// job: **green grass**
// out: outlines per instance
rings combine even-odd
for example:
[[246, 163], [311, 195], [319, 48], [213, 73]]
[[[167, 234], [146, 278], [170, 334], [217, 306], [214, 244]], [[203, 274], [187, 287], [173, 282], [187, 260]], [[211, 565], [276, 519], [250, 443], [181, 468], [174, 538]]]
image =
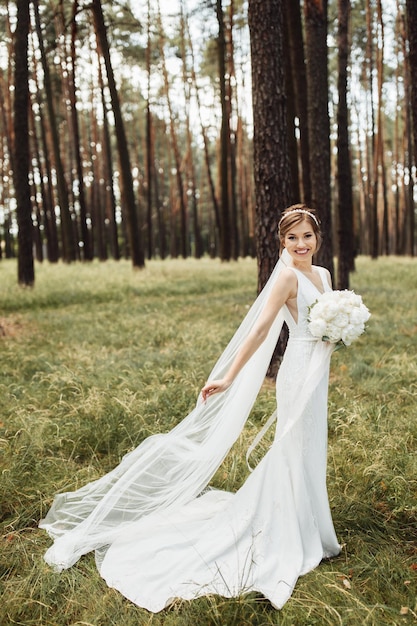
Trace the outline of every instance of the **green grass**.
[[[210, 596], [188, 603], [178, 602], [168, 610], [154, 616], [135, 606], [105, 584], [96, 571], [93, 556], [88, 554], [74, 567], [58, 576], [43, 561], [42, 556], [51, 541], [37, 526], [57, 491], [77, 488], [114, 467], [121, 457], [149, 434], [171, 429], [194, 405], [199, 390], [216, 359], [255, 296], [256, 264], [251, 259], [225, 265], [213, 260], [150, 262], [144, 271], [134, 272], [128, 262], [78, 265], [37, 265], [35, 289], [17, 287], [15, 262], [0, 262], [0, 464], [1, 476], [0, 625], [187, 626], [363, 626], [384, 626], [416, 623], [417, 529], [416, 493], [417, 375], [417, 261], [405, 258], [382, 258], [376, 262], [360, 257], [351, 287], [361, 294], [372, 313], [368, 331], [354, 346], [333, 355], [329, 404], [329, 440], [328, 489], [336, 530], [343, 547], [341, 555], [300, 579], [291, 599], [281, 611], [273, 610], [268, 602], [256, 594], [230, 600]], [[274, 406], [274, 387], [266, 382], [244, 432], [212, 482], [218, 486], [235, 490], [247, 476], [243, 453]]]

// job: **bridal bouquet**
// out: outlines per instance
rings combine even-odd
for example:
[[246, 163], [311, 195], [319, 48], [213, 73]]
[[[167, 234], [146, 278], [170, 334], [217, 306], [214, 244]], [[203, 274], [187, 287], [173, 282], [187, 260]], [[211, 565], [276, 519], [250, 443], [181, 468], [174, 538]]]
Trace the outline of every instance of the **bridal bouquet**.
[[361, 296], [357, 295], [352, 291], [346, 290], [338, 290], [322, 293], [319, 298], [309, 307], [308, 326], [310, 332], [315, 338], [330, 342], [335, 344], [348, 346], [364, 332], [366, 323], [370, 316], [370, 312], [363, 302]]

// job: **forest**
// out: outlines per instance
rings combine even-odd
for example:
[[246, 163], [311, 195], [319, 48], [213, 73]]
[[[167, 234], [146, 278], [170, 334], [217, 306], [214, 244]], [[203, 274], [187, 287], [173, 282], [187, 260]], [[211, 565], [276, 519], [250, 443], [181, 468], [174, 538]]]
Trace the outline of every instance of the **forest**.
[[134, 267], [143, 268], [147, 259], [219, 257], [223, 262], [248, 256], [258, 257], [259, 285], [263, 285], [277, 257], [276, 231], [281, 211], [290, 204], [302, 202], [317, 209], [325, 235], [319, 261], [334, 273], [333, 259], [337, 257], [337, 283], [346, 288], [357, 255], [415, 255], [415, 192], [417, 132], [417, 39], [417, 6], [413, 0], [149, 0], [145, 2], [93, 0], [3, 0], [0, 5], [2, 32], [0, 47], [1, 169], [0, 202], [0, 256], [18, 259], [18, 282], [31, 286], [35, 280], [35, 260], [54, 263], [129, 258]]
[[[0, 625], [51, 626], [415, 626], [417, 618], [417, 428], [416, 291], [417, 113], [417, 0], [0, 0], [0, 363]], [[193, 409], [212, 365], [221, 354], [275, 265], [279, 252], [277, 229], [282, 210], [299, 202], [316, 209], [324, 236], [316, 261], [330, 270], [335, 287], [360, 293], [372, 316], [363, 338], [353, 348], [337, 350], [332, 358], [328, 392], [327, 473], [328, 499], [342, 552], [299, 579], [289, 600], [279, 612], [257, 592], [226, 598], [212, 594], [191, 601], [175, 600], [168, 609], [151, 614], [103, 583], [92, 552], [81, 557], [76, 566], [58, 573], [43, 560], [52, 542], [40, 525], [57, 495], [98, 481], [152, 435], [172, 432]], [[248, 479], [247, 450], [252, 468], [259, 464], [273, 444], [275, 427], [257, 439], [278, 403], [274, 379], [286, 342], [284, 331], [246, 425], [209, 485], [233, 493]]]

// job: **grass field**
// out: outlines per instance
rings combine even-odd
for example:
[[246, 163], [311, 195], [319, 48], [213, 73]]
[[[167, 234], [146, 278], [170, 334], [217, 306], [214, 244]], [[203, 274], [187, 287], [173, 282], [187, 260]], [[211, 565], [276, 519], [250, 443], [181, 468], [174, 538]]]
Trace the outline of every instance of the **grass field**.
[[[45, 514], [56, 492], [74, 489], [110, 470], [126, 453], [151, 433], [169, 430], [193, 407], [199, 390], [214, 363], [255, 296], [256, 266], [252, 259], [224, 265], [214, 260], [149, 262], [146, 269], [135, 273], [127, 261], [80, 265], [36, 266], [36, 288], [24, 290], [16, 285], [16, 267], [13, 261], [0, 262], [0, 464], [1, 476], [0, 625], [51, 626], [327, 626], [380, 626], [417, 624], [417, 469], [416, 454], [417, 410], [417, 260], [385, 257], [375, 262], [360, 257], [351, 287], [363, 297], [372, 314], [367, 333], [351, 348], [338, 351], [332, 358], [329, 415], [328, 489], [336, 531], [343, 548], [341, 555], [300, 579], [291, 599], [281, 611], [273, 610], [267, 601], [255, 594], [230, 600], [210, 596], [190, 603], [179, 602], [156, 616], [136, 607], [105, 584], [96, 571], [93, 554], [82, 558], [77, 565], [61, 574], [54, 573], [41, 558], [51, 541], [36, 525]], [[247, 476], [244, 452], [274, 406], [274, 387], [266, 383], [240, 439], [212, 483], [234, 491]]]

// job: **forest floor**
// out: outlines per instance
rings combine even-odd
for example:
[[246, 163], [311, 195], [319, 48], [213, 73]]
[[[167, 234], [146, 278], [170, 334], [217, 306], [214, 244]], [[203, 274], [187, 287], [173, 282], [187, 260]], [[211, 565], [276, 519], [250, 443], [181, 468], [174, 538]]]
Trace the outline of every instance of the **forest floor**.
[[[128, 261], [69, 265], [36, 265], [36, 287], [26, 290], [16, 285], [16, 262], [0, 261], [0, 472], [0, 625], [49, 626], [269, 626], [388, 626], [417, 623], [417, 462], [416, 458], [417, 412], [417, 261], [406, 258], [382, 258], [377, 261], [359, 257], [350, 287], [361, 294], [372, 314], [367, 331], [354, 346], [337, 351], [332, 358], [329, 404], [328, 490], [336, 531], [343, 548], [340, 555], [299, 579], [292, 597], [281, 611], [275, 611], [265, 599], [255, 594], [227, 600], [214, 596], [176, 604], [157, 615], [149, 614], [107, 587], [95, 568], [94, 556], [90, 554], [62, 574], [54, 573], [41, 558], [51, 541], [36, 525], [46, 513], [55, 493], [74, 489], [114, 468], [123, 455], [150, 434], [169, 430], [191, 410], [209, 371], [256, 295], [256, 262], [250, 259], [228, 264], [210, 260], [149, 261], [144, 271], [133, 271]], [[265, 383], [244, 431], [212, 482], [217, 487], [236, 490], [246, 477], [245, 450], [276, 404], [273, 384]], [[262, 444], [265, 450], [274, 435], [269, 432]]]

